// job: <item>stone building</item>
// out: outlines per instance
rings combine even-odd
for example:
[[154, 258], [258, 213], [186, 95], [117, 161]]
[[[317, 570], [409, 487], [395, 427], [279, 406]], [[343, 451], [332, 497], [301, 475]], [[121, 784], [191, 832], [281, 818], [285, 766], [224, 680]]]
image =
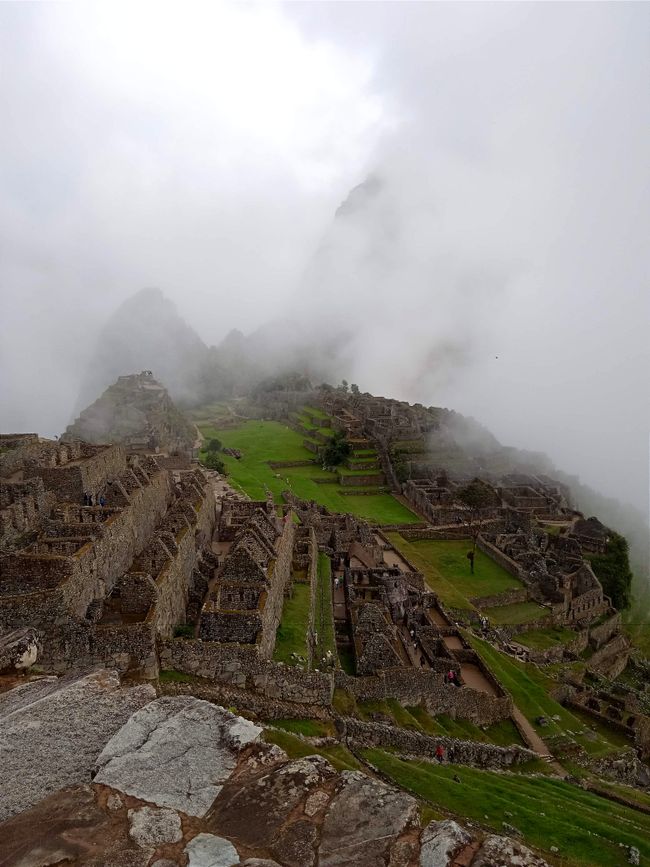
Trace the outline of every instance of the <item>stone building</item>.
[[33, 441], [18, 447], [11, 463], [11, 477], [0, 480], [0, 632], [31, 625], [43, 635], [43, 665], [55, 671], [104, 661], [125, 670], [131, 667], [156, 668], [156, 638], [171, 636], [174, 628], [185, 621], [186, 604], [203, 551], [210, 545], [215, 523], [215, 496], [202, 471], [190, 470], [171, 475], [151, 456], [127, 455], [121, 446]]
[[290, 582], [295, 528], [289, 512], [280, 520], [262, 504], [249, 501], [224, 501], [219, 528], [219, 542], [232, 542], [216, 575], [216, 579], [200, 613], [199, 634], [203, 640], [256, 646], [261, 657], [270, 658], [274, 649], [276, 630], [281, 618], [284, 594]]

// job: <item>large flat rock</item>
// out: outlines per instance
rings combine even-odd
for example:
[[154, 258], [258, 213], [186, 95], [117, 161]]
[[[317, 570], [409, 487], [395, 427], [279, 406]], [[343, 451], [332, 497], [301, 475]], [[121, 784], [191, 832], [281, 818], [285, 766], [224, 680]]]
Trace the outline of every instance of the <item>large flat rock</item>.
[[[313, 755], [286, 763], [254, 779], [247, 778], [234, 780], [228, 784], [215, 804], [209, 823], [215, 832], [246, 841], [248, 846], [265, 847], [272, 842], [296, 807], [303, 804], [307, 797], [328, 781], [336, 779], [336, 772], [327, 760], [319, 756]], [[256, 819], [251, 822], [251, 815]]]
[[491, 835], [486, 838], [475, 859], [472, 863], [472, 867], [494, 867], [494, 865], [504, 865], [504, 867], [549, 867], [548, 863], [525, 846], [517, 841], [506, 837]]
[[389, 850], [397, 837], [417, 822], [418, 814], [417, 802], [414, 798], [356, 771], [341, 773], [342, 782], [328, 809], [323, 823], [318, 867], [341, 867], [352, 864], [356, 867], [374, 867], [387, 863]]
[[472, 838], [468, 832], [453, 820], [444, 820], [442, 821], [433, 821], [422, 831], [421, 838], [420, 867], [449, 867], [452, 863], [456, 854], [464, 847], [471, 843]]
[[82, 677], [58, 678], [44, 678], [26, 683], [0, 695], [0, 766], [2, 770], [2, 796], [0, 800], [0, 821], [24, 810], [61, 788], [90, 781], [95, 762], [105, 744], [133, 713], [155, 697], [155, 690], [149, 684], [122, 689], [116, 673], [102, 669]]
[[262, 729], [250, 722], [208, 702], [189, 696], [159, 698], [136, 712], [107, 744], [98, 759], [95, 782], [106, 785], [139, 799], [199, 817], [204, 817], [236, 766], [241, 750], [248, 744], [258, 739]]

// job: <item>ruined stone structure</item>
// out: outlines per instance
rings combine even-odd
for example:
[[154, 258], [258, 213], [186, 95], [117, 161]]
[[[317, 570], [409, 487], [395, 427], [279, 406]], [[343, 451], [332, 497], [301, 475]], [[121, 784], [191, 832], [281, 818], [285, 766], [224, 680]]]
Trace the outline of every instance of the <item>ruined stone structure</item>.
[[201, 610], [199, 632], [202, 640], [255, 645], [263, 658], [270, 657], [274, 648], [276, 630], [281, 617], [284, 594], [290, 580], [293, 545], [295, 529], [289, 512], [283, 519], [276, 518], [273, 512], [261, 508], [267, 504], [227, 501], [223, 505], [219, 530], [219, 542], [233, 540], [218, 571], [209, 596]]
[[122, 670], [134, 667], [157, 671], [155, 643], [158, 637], [170, 637], [175, 627], [184, 622], [186, 605], [203, 549], [210, 545], [215, 519], [214, 493], [199, 470], [168, 472], [151, 456], [127, 455], [122, 446], [30, 441], [16, 447], [9, 478], [0, 480], [2, 511], [0, 537], [0, 633], [30, 625], [43, 635], [42, 664], [55, 670], [106, 661]]
[[121, 376], [93, 403], [83, 411], [73, 424], [68, 427], [63, 437], [65, 441], [79, 440], [95, 443], [118, 443], [124, 445], [129, 451], [190, 453], [197, 435], [195, 429], [175, 406], [163, 385], [155, 380], [151, 371], [146, 370], [138, 374]]

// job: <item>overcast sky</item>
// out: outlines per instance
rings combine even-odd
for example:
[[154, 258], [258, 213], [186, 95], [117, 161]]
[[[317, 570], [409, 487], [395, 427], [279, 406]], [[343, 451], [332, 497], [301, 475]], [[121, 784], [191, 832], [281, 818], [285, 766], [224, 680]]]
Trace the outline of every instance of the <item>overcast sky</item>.
[[[68, 422], [82, 373], [102, 323], [120, 302], [144, 286], [159, 286], [209, 344], [236, 327], [248, 332], [283, 314], [355, 324], [358, 333], [350, 349], [350, 375], [363, 389], [466, 411], [486, 424], [504, 443], [546, 451], [560, 465], [603, 491], [645, 507], [648, 495], [649, 159], [650, 8], [649, 4], [469, 4], [351, 3], [268, 5], [109, 3], [89, 4], [0, 3], [0, 427], [57, 432]], [[381, 178], [381, 190], [360, 213], [332, 222], [338, 204], [371, 173]]]

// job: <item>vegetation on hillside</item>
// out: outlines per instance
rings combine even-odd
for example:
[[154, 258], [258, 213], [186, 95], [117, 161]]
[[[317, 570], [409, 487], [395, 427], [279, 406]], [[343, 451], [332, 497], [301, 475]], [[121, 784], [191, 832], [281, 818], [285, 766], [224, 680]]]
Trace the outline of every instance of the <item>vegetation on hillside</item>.
[[352, 455], [352, 447], [346, 438], [345, 433], [341, 431], [337, 431], [329, 440], [324, 449], [322, 455], [323, 465], [330, 467], [338, 466]]
[[619, 534], [612, 531], [607, 544], [607, 550], [605, 554], [593, 555], [589, 557], [593, 571], [603, 587], [604, 593], [610, 597], [614, 606], [618, 609], [625, 609], [630, 605], [631, 599], [632, 573], [630, 567], [627, 540]]

